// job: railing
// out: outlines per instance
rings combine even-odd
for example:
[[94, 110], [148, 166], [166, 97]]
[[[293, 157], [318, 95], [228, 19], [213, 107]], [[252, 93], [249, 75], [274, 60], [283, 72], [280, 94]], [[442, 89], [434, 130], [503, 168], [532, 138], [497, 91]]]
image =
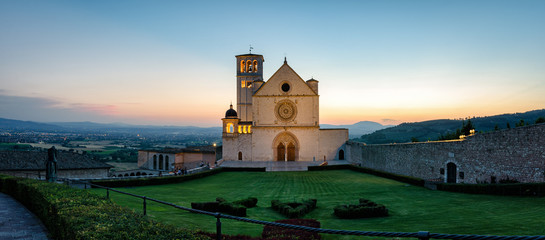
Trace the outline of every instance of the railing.
[[143, 214], [146, 215], [146, 201], [150, 201], [170, 206], [190, 212], [212, 216], [216, 218], [216, 240], [222, 240], [221, 227], [221, 218], [257, 224], [273, 226], [319, 233], [343, 235], [367, 236], [378, 237], [392, 237], [417, 238], [421, 240], [438, 239], [474, 240], [545, 240], [545, 236], [505, 236], [483, 235], [469, 235], [449, 234], [431, 233], [426, 231], [412, 232], [384, 232], [362, 231], [340, 230], [316, 228], [304, 226], [286, 224], [252, 219], [211, 212], [179, 206], [171, 203], [135, 194], [125, 192], [115, 189], [77, 180], [73, 180], [65, 179], [68, 183], [72, 181], [82, 183], [86, 190], [88, 185], [93, 187], [106, 189], [106, 197], [109, 198], [111, 191], [143, 199]]

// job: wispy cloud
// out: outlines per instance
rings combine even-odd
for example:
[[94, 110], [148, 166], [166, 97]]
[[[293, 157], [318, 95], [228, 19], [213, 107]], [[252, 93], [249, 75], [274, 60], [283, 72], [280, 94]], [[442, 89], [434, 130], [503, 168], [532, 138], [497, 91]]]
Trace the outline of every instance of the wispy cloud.
[[6, 94], [7, 91], [0, 89], [0, 116], [6, 118], [49, 122], [56, 121], [96, 121], [100, 122], [111, 121], [116, 121], [115, 116], [118, 112], [118, 107], [114, 105], [108, 105], [81, 103], [66, 103], [50, 98], [19, 96], [14, 96]]

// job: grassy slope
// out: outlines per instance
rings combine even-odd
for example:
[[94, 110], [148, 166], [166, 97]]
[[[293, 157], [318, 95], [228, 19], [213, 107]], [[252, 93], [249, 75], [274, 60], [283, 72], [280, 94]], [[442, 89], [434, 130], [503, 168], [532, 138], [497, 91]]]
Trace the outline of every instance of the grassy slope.
[[[261, 173], [239, 172], [228, 172], [184, 183], [156, 186], [125, 188], [123, 190], [178, 204], [184, 206], [189, 206], [192, 201], [212, 201], [217, 197], [223, 197], [230, 201], [252, 196], [258, 197], [258, 208], [248, 209], [248, 218], [273, 221], [284, 217], [270, 209], [270, 201], [274, 199], [289, 200], [298, 200], [306, 198], [318, 198], [318, 208], [304, 217], [320, 220], [323, 228], [370, 231], [394, 231], [405, 232], [428, 231], [438, 233], [513, 235], [545, 235], [545, 198], [505, 197], [462, 194], [429, 190], [386, 179], [347, 170], [318, 172], [273, 172]], [[161, 221], [190, 228], [201, 228], [211, 232], [215, 232], [215, 218], [189, 213], [153, 203], [148, 203], [148, 214]], [[356, 203], [358, 198], [366, 198], [385, 205], [389, 208], [391, 216], [384, 218], [352, 220], [344, 220], [335, 218], [332, 213], [335, 205], [346, 203]], [[259, 235], [263, 226], [223, 219], [223, 233]], [[128, 206], [138, 211], [142, 211], [142, 200], [111, 192], [114, 202]], [[325, 235], [329, 239], [348, 239], [352, 237]], [[99, 192], [103, 190], [92, 190]]]

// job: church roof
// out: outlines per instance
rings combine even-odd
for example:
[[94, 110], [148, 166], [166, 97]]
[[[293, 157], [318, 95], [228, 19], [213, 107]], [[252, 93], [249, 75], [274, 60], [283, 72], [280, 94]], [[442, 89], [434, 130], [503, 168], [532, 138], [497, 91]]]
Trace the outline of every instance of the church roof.
[[[292, 80], [291, 83], [297, 85], [298, 93], [293, 93], [289, 95], [317, 95], [317, 93], [312, 90], [307, 84], [288, 64], [286, 60], [285, 60], [283, 65], [253, 94], [256, 95], [271, 95], [270, 93], [264, 93], [264, 90], [271, 85], [278, 84], [281, 82], [288, 80]], [[272, 94], [273, 96], [277, 94]]]
[[[0, 151], [0, 170], [45, 170], [48, 155], [47, 151], [10, 151], [6, 150], [4, 151]], [[94, 159], [89, 155], [74, 152], [58, 151], [57, 160], [57, 165], [59, 170], [91, 169], [97, 169], [112, 168], [113, 166]]]
[[226, 111], [225, 118], [237, 118], [238, 116], [236, 110], [233, 109], [233, 105], [231, 103], [230, 107], [231, 108]]
[[259, 54], [253, 54], [249, 53], [247, 54], [236, 55], [235, 57], [246, 56], [264, 56]]

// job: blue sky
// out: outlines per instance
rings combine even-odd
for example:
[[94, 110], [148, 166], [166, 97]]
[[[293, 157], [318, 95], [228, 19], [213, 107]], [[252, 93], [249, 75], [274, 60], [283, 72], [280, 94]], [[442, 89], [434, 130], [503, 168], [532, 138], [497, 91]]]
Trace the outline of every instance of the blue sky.
[[280, 67], [285, 56], [292, 68], [305, 80], [312, 77], [320, 81], [320, 107], [321, 123], [346, 124], [368, 120], [389, 124], [433, 119], [491, 115], [545, 108], [545, 1], [269, 1], [265, 2], [219, 1], [3, 1], [0, 5], [0, 117], [37, 121], [76, 121], [121, 122], [141, 124], [219, 126], [220, 120], [231, 101], [236, 101], [235, 78], [235, 55], [247, 53], [251, 43], [254, 53], [263, 54], [265, 59], [264, 74], [266, 80]]

